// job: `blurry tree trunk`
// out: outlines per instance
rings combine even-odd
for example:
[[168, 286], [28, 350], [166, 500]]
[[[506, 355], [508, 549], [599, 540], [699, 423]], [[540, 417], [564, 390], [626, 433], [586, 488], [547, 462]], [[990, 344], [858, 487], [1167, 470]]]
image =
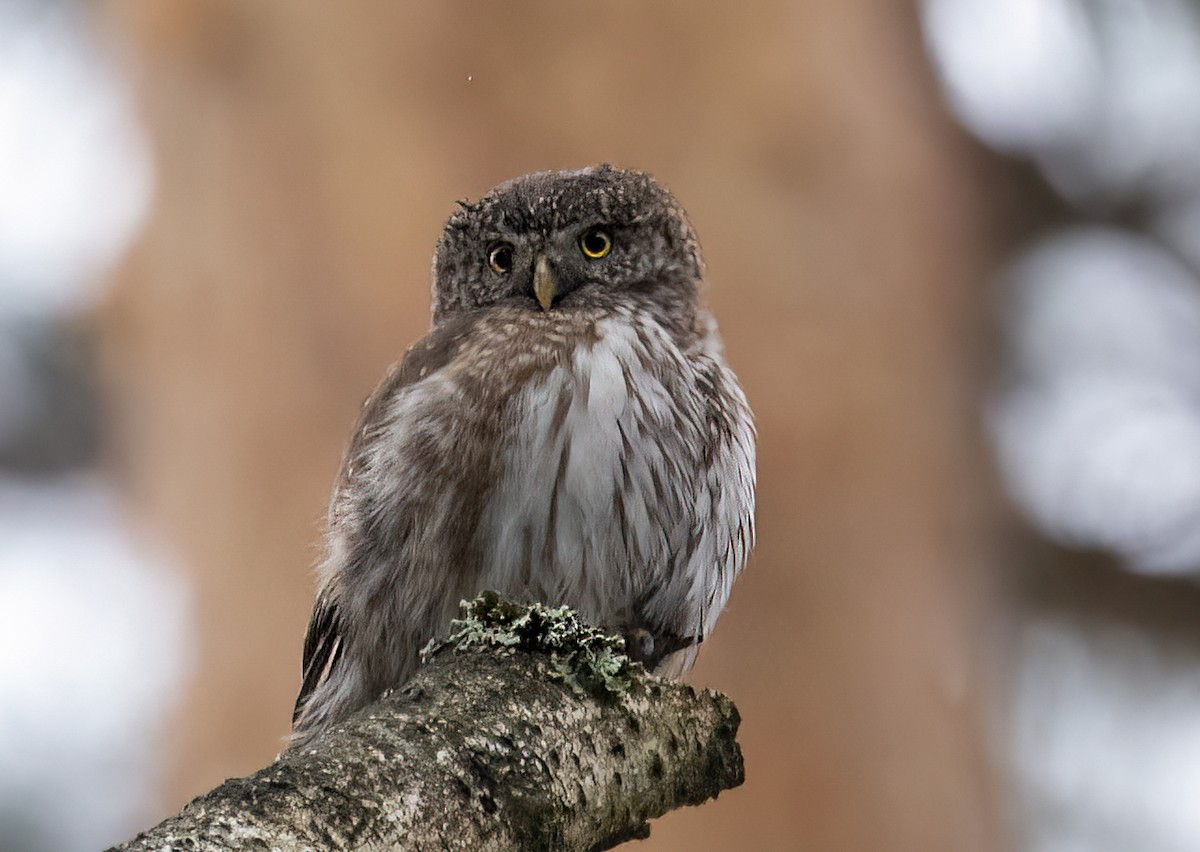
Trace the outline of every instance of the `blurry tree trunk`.
[[972, 584], [985, 532], [973, 414], [979, 232], [969, 152], [942, 110], [924, 59], [912, 6], [856, 0], [770, 1], [739, 11], [722, 4], [616, 2], [586, 9], [572, 4], [345, 3], [105, 0], [99, 8], [135, 57], [131, 65], [159, 162], [158, 200], [105, 317], [120, 456], [134, 502], [161, 525], [193, 570], [200, 641], [196, 677], [180, 718], [170, 808], [230, 774], [245, 774], [279, 749], [298, 679], [300, 641], [312, 596], [310, 573], [329, 486], [359, 403], [385, 369], [427, 326], [429, 257], [450, 204], [521, 172], [607, 161], [655, 172], [689, 208], [707, 251], [715, 312], [757, 415], [760, 438], [760, 545], [693, 677], [735, 695], [748, 720], [742, 733], [751, 782], [686, 820], [664, 819], [648, 849], [988, 850], [996, 847], [996, 809], [979, 714], [987, 692], [979, 646], [987, 614]]

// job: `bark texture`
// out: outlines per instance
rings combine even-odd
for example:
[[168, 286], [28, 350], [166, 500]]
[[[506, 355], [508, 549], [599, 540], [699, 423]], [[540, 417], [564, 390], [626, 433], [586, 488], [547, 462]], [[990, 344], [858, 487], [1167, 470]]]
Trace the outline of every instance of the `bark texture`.
[[735, 739], [740, 717], [731, 700], [647, 675], [616, 650], [620, 641], [580, 624], [571, 611], [517, 606], [486, 596], [475, 601], [451, 638], [429, 652], [427, 663], [410, 682], [304, 748], [291, 749], [253, 776], [229, 780], [185, 806], [181, 812], [115, 849], [121, 850], [210, 849], [600, 850], [649, 834], [648, 820], [680, 806], [698, 804], [743, 781], [742, 755]]

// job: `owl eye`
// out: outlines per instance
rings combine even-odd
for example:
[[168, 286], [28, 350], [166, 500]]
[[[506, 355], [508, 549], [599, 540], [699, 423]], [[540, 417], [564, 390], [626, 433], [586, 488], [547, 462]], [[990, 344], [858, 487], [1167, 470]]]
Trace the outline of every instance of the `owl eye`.
[[608, 232], [600, 228], [592, 228], [582, 233], [579, 242], [582, 251], [589, 259], [601, 259], [609, 254], [612, 248], [612, 239]]
[[494, 245], [489, 249], [488, 256], [489, 265], [494, 272], [501, 275], [506, 274], [511, 271], [513, 263], [513, 250], [512, 246], [506, 243], [499, 243]]

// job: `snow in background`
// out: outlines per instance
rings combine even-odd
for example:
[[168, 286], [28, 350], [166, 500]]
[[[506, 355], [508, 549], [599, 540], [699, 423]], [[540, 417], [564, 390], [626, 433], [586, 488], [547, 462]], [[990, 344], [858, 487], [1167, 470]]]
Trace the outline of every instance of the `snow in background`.
[[[1074, 222], [1044, 232], [1013, 255], [998, 281], [1005, 301], [1006, 369], [989, 403], [987, 419], [1000, 472], [1016, 505], [1043, 534], [1071, 548], [1109, 551], [1149, 584], [1200, 576], [1200, 95], [1200, 5], [1182, 0], [922, 0], [926, 44], [949, 101], [963, 123], [994, 150], [1034, 163]], [[1028, 852], [1177, 852], [1200, 849], [1200, 642], [1183, 646], [1148, 625], [1129, 626], [1096, 614], [1072, 613], [1070, 601], [1051, 611], [1034, 610], [1015, 624], [1014, 684], [999, 757], [1009, 766], [1016, 838]]]
[[1016, 782], [1012, 788], [1016, 803], [1026, 814], [1017, 829], [1022, 848], [1050, 852], [1195, 852], [1200, 834], [1200, 744], [1200, 661], [1193, 648], [1175, 648], [1136, 628], [1060, 614], [1046, 614], [1032, 619], [1021, 633], [1018, 651], [1019, 667], [1013, 695], [1012, 741], [1008, 758]]
[[1168, 252], [1142, 237], [1101, 226], [1059, 232], [1025, 251], [1009, 268], [1006, 283], [1011, 301], [1010, 357], [1013, 380], [997, 398], [991, 422], [998, 452], [1012, 493], [1050, 535], [1068, 544], [1106, 548], [1123, 556], [1131, 567], [1142, 572], [1194, 574], [1200, 566], [1200, 289], [1190, 271]]
[[70, 2], [17, 3], [0, 0], [0, 187], [0, 307], [12, 311], [80, 311], [101, 295], [105, 272], [123, 250], [145, 210], [151, 189], [150, 163], [146, 146], [134, 121], [129, 96], [106, 57], [95, 44], [81, 8]]
[[84, 476], [39, 483], [0, 481], [0, 849], [97, 850], [138, 831], [155, 796], [155, 758], [161, 751], [159, 737], [169, 699], [177, 691], [186, 650], [184, 619], [187, 601], [181, 584], [163, 568], [163, 559], [136, 542], [124, 524], [113, 496], [102, 482]]
[[120, 78], [92, 38], [82, 5], [62, 0], [0, 1], [0, 311], [0, 849], [88, 851], [119, 841], [141, 828], [156, 796], [158, 737], [187, 665], [187, 595], [163, 554], [150, 548], [122, 516], [115, 494], [96, 472], [99, 415], [87, 341], [80, 338], [73, 321], [103, 296], [107, 272], [125, 248], [145, 210], [151, 189], [151, 164]]

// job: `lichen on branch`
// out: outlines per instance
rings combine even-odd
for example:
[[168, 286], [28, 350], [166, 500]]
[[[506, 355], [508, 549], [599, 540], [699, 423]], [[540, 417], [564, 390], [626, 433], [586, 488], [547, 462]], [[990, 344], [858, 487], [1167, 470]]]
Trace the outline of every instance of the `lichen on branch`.
[[578, 693], [602, 700], [619, 698], [629, 692], [636, 674], [644, 674], [641, 666], [626, 655], [624, 640], [585, 623], [568, 607], [548, 607], [539, 603], [528, 605], [511, 602], [490, 591], [485, 591], [473, 600], [461, 602], [461, 618], [451, 621], [451, 632], [446, 638], [432, 640], [422, 652], [423, 663], [448, 647], [460, 651], [476, 647], [518, 650], [549, 655], [552, 674]]

